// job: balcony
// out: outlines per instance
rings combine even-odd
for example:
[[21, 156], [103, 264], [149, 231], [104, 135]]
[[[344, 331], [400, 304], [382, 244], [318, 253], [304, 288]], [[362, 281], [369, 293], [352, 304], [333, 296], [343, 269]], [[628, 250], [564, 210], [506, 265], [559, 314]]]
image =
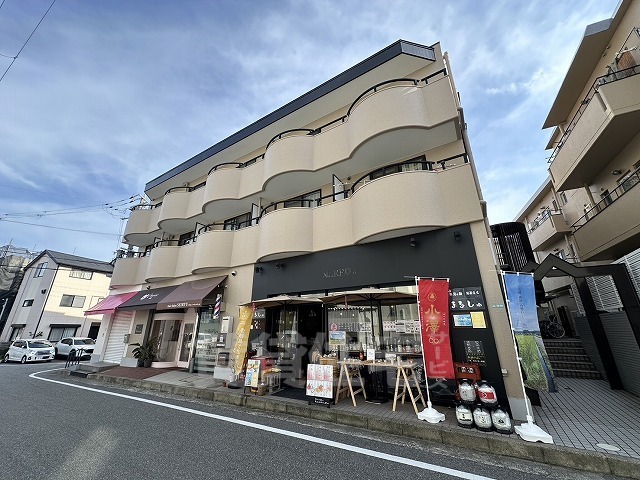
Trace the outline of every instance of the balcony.
[[154, 282], [174, 278], [176, 275], [176, 268], [178, 264], [178, 258], [182, 247], [176, 245], [164, 245], [156, 246], [150, 253], [145, 279], [146, 282]]
[[532, 249], [535, 251], [542, 251], [554, 243], [565, 234], [573, 232], [570, 226], [566, 223], [561, 211], [544, 210], [546, 211], [537, 219], [533, 223], [529, 232], [529, 237]]
[[144, 246], [152, 244], [155, 238], [159, 237], [160, 231], [158, 225], [160, 214], [160, 208], [161, 204], [155, 205], [143, 205], [132, 209], [125, 228], [123, 242], [130, 245], [139, 246]]
[[158, 221], [158, 225], [163, 231], [173, 234], [178, 234], [193, 229], [194, 224], [198, 221], [198, 217], [202, 215], [202, 208], [204, 189], [204, 183], [195, 187], [180, 187], [176, 189], [172, 189], [165, 194], [160, 210]]
[[369, 242], [417, 233], [480, 220], [483, 218], [476, 187], [469, 163], [437, 171], [422, 170], [404, 172], [386, 176], [369, 182], [355, 192], [350, 201], [352, 202], [351, 215], [353, 227], [352, 240], [354, 244]]
[[267, 214], [260, 220], [259, 229], [259, 237], [256, 255], [258, 261], [272, 260], [309, 253], [313, 252], [313, 219], [314, 209], [302, 207], [286, 208], [273, 211]]
[[640, 171], [636, 170], [617, 188], [606, 198], [596, 205], [572, 226], [574, 230], [574, 237], [581, 261], [615, 260], [640, 247], [640, 186]]
[[149, 260], [149, 256], [144, 256], [144, 253], [131, 253], [130, 256], [121, 257], [116, 260], [110, 284], [110, 288], [133, 285], [145, 284], [146, 273]]
[[265, 207], [258, 218], [247, 220], [234, 229], [224, 230], [223, 225], [213, 224], [202, 227], [188, 244], [180, 245], [174, 240], [157, 242], [145, 262], [143, 273], [132, 267], [120, 274], [119, 262], [113, 277], [118, 276], [118, 286], [162, 280], [192, 274], [199, 274], [269, 260], [273, 260], [422, 232], [482, 220], [483, 216], [471, 167], [465, 154], [434, 162], [428, 161], [422, 157], [371, 171], [355, 181], [351, 189], [345, 192], [320, 198], [279, 201]]
[[580, 109], [568, 127], [552, 155], [553, 161], [549, 168], [555, 188], [559, 190], [575, 189], [591, 183], [632, 139], [640, 132], [640, 74], [640, 67], [633, 67], [617, 73], [598, 78], [591, 91], [583, 101]]
[[236, 199], [258, 203], [258, 197], [285, 198], [325, 183], [328, 168], [338, 176], [345, 176], [379, 167], [391, 158], [401, 158], [417, 154], [460, 139], [459, 117], [449, 78], [442, 70], [439, 77], [421, 80], [405, 79], [388, 81], [369, 89], [354, 101], [346, 115], [314, 130], [299, 129], [283, 132], [272, 139], [267, 146], [263, 159], [245, 168], [221, 168], [210, 172], [203, 201], [203, 210], [210, 216], [222, 218], [238, 214]]

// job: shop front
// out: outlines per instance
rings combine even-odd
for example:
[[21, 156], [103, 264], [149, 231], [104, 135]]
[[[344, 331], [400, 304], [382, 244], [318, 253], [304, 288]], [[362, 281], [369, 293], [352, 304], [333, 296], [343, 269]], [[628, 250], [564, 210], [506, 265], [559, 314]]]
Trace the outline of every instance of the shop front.
[[[275, 262], [262, 262], [254, 275], [253, 296], [259, 298], [285, 294], [308, 299], [311, 305], [267, 306], [264, 322], [255, 322], [251, 331], [249, 348], [261, 348], [278, 362], [284, 379], [290, 386], [303, 387], [308, 365], [328, 356], [341, 360], [391, 360], [415, 363], [414, 375], [424, 384], [425, 373], [422, 358], [423, 343], [416, 299], [416, 277], [447, 279], [448, 293], [448, 330], [440, 333], [449, 347], [446, 374], [429, 375], [430, 392], [433, 402], [452, 404], [456, 396], [457, 384], [453, 364], [473, 364], [480, 370], [482, 378], [493, 384], [501, 405], [509, 405], [483, 285], [470, 227], [466, 225], [452, 228], [280, 260], [277, 268]], [[394, 371], [389, 372], [389, 379], [374, 380], [385, 390], [379, 397], [383, 399], [391, 392], [385, 389], [393, 384]], [[363, 289], [378, 291], [380, 296], [354, 298], [353, 293]]]

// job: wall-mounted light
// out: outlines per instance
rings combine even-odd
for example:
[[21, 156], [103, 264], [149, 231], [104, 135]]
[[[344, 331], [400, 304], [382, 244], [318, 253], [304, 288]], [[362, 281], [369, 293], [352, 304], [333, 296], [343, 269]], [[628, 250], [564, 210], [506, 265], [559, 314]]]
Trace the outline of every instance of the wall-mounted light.
[[412, 237], [411, 239], [410, 237], [410, 247], [415, 248], [417, 246], [417, 242], [416, 238]]
[[260, 266], [256, 266], [255, 269], [255, 273], [261, 273], [263, 270], [264, 269]]
[[622, 170], [616, 169], [611, 172], [612, 175], [620, 175], [622, 174]]
[[41, 292], [41, 294], [45, 294], [47, 290], [46, 289], [42, 289]]
[[275, 266], [276, 269], [283, 269], [285, 268], [285, 264], [281, 263], [276, 263]]
[[455, 231], [454, 230], [453, 235], [455, 241], [459, 241], [461, 238], [461, 232], [459, 231]]

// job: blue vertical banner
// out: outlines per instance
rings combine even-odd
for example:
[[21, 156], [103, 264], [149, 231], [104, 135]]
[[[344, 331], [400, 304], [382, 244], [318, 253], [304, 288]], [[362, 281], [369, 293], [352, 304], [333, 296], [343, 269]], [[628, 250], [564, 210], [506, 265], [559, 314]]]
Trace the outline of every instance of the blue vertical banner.
[[533, 389], [545, 391], [554, 390], [553, 381], [541, 336], [538, 320], [533, 276], [525, 273], [502, 273], [508, 305], [509, 315], [518, 347], [521, 365], [526, 376], [525, 385]]

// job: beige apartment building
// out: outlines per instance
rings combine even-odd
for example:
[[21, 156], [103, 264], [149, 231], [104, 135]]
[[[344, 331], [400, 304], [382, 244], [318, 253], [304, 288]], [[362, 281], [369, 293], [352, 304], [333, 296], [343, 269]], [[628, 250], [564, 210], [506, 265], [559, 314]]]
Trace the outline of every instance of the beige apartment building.
[[[226, 380], [247, 349], [273, 357], [282, 369], [285, 383], [303, 380], [312, 352], [328, 353], [328, 324], [342, 317], [367, 319], [356, 332], [347, 332], [349, 354], [366, 347], [419, 357], [419, 333], [405, 325], [418, 319], [415, 299], [390, 301], [370, 300], [328, 308], [317, 300], [330, 294], [368, 287], [415, 293], [415, 277], [447, 278], [452, 289], [480, 292], [476, 308], [481, 310], [487, 323], [477, 328], [452, 328], [451, 339], [454, 361], [479, 361], [485, 378], [494, 384], [502, 403], [510, 406], [515, 418], [524, 418], [524, 404], [510, 328], [490, 245], [485, 205], [480, 190], [461, 105], [447, 57], [438, 44], [426, 46], [400, 40], [151, 181], [146, 186], [147, 202], [132, 209], [124, 234], [125, 247], [115, 262], [109, 301], [90, 313], [104, 314], [94, 360], [110, 360], [125, 366], [136, 366], [131, 346], [152, 337], [159, 339], [160, 352], [152, 366], [179, 365]], [[253, 301], [282, 294], [309, 299], [307, 303], [250, 309], [250, 332], [241, 346], [238, 332]]]
[[[640, 291], [640, 194], [640, 140], [640, 5], [637, 0], [622, 0], [611, 18], [587, 26], [583, 38], [542, 128], [553, 128], [547, 148], [550, 153], [548, 164], [549, 176], [514, 220], [524, 223], [538, 264], [551, 254], [579, 267], [625, 264], [635, 283], [636, 290]], [[626, 389], [633, 383], [630, 378], [625, 380], [623, 371], [640, 371], [635, 361], [622, 365], [640, 352], [636, 341], [622, 352], [615, 351], [620, 339], [635, 338], [640, 324], [639, 312], [624, 304], [610, 276], [593, 275], [586, 279], [596, 308], [607, 334]], [[542, 279], [551, 311], [570, 322], [568, 335], [590, 339], [598, 336], [585, 329], [585, 307], [571, 275]], [[622, 320], [610, 316], [624, 311], [628, 314]], [[598, 358], [598, 352], [593, 348], [590, 355]]]

